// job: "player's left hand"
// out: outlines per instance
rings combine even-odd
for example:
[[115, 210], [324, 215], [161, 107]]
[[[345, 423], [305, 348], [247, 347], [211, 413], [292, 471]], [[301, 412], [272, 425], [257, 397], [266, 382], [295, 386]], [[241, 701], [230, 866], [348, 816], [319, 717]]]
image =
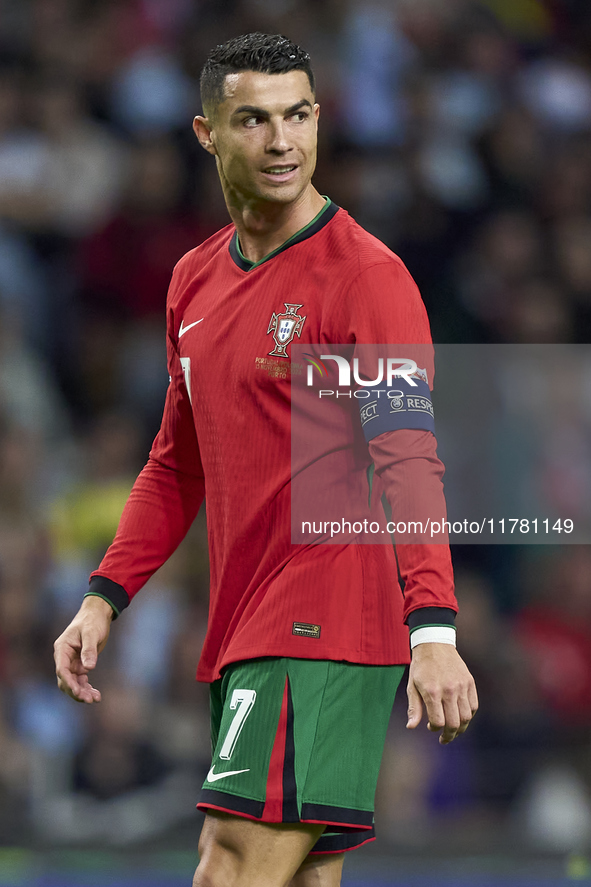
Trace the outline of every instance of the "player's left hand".
[[438, 739], [441, 744], [447, 744], [465, 731], [478, 708], [478, 699], [474, 680], [467, 667], [454, 646], [448, 644], [432, 643], [424, 643], [416, 646], [413, 651], [407, 690], [408, 698], [408, 716], [407, 729], [415, 729], [421, 722], [424, 704], [427, 711], [428, 729], [434, 732], [443, 731]]

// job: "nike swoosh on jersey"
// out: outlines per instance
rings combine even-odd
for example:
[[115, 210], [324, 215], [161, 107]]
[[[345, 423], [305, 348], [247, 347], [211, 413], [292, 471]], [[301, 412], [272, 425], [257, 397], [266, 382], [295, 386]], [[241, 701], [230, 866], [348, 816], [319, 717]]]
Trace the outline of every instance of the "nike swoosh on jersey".
[[214, 765], [210, 769], [207, 775], [206, 780], [208, 782], [214, 782], [220, 779], [246, 772], [250, 772], [250, 768], [245, 769], [241, 770], [231, 771], [226, 771], [222, 773], [216, 774], [214, 772]]
[[186, 326], [184, 326], [182, 320], [179, 330], [178, 337], [179, 339], [190, 329], [204, 320], [202, 317], [200, 320], [193, 322]]

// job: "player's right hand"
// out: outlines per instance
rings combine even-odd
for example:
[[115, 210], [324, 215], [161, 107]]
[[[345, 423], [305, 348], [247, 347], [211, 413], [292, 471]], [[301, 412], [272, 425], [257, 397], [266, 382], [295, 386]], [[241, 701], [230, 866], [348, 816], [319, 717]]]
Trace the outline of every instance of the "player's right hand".
[[101, 702], [101, 693], [89, 683], [88, 674], [96, 665], [98, 655], [106, 645], [113, 616], [113, 610], [107, 602], [98, 596], [89, 596], [84, 599], [79, 611], [70, 624], [53, 645], [58, 688], [77, 701], [87, 703]]

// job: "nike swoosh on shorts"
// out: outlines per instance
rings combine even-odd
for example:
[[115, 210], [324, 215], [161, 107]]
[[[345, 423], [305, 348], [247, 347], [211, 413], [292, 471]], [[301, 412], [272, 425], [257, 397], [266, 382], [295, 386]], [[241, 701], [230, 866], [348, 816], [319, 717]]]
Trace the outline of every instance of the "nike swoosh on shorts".
[[207, 775], [206, 780], [208, 782], [214, 782], [220, 779], [246, 772], [250, 772], [250, 768], [244, 769], [243, 770], [227, 771], [217, 774], [214, 773], [214, 765], [210, 769]]

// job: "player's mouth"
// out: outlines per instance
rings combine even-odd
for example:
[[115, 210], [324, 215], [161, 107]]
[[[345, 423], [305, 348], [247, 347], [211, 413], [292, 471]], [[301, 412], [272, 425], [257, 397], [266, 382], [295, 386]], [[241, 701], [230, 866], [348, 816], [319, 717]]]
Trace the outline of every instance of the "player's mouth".
[[290, 165], [272, 165], [262, 170], [263, 174], [270, 180], [278, 182], [283, 182], [288, 181], [295, 176], [298, 166], [292, 164]]

